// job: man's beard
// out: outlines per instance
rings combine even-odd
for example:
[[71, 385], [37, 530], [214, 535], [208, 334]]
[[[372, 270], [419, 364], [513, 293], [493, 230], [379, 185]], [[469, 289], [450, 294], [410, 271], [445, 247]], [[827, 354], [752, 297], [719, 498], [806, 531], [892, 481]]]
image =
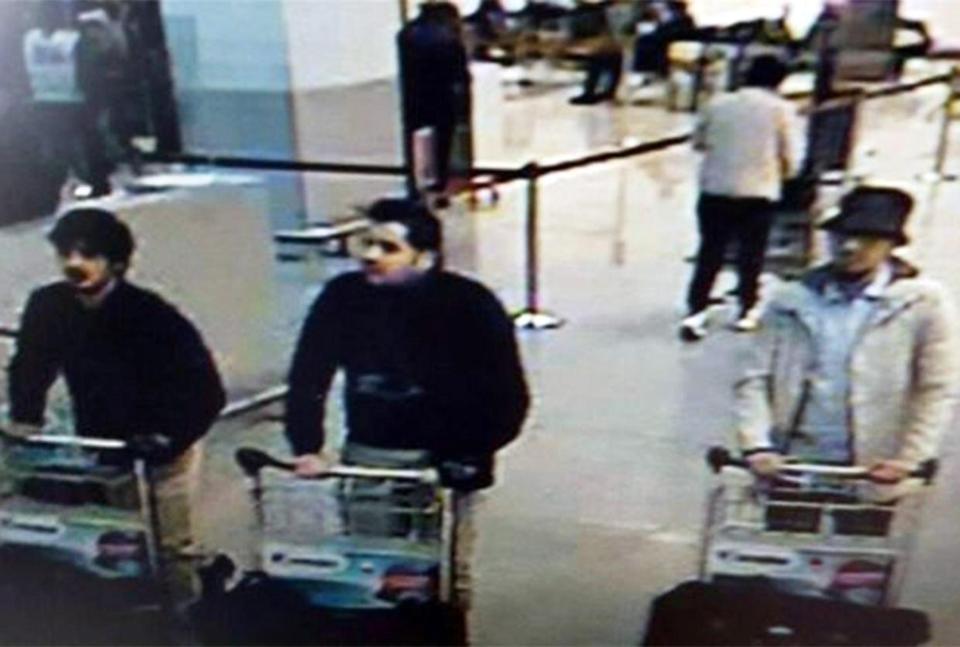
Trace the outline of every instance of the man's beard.
[[63, 270], [64, 275], [68, 281], [75, 285], [80, 284], [88, 278], [87, 273], [81, 269], [72, 267], [68, 267]]
[[63, 273], [68, 281], [76, 292], [80, 295], [90, 297], [94, 297], [101, 293], [111, 282], [109, 278], [105, 277], [104, 280], [98, 282], [91, 285], [81, 285], [91, 277], [82, 269], [69, 267], [64, 269]]

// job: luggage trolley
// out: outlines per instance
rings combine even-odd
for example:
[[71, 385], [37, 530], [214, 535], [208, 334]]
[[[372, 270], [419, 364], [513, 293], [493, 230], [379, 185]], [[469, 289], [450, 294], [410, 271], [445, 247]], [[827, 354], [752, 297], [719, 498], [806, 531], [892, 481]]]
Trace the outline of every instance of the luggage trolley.
[[156, 509], [156, 498], [146, 461], [147, 447], [135, 449], [122, 440], [60, 435], [35, 435], [23, 438], [0, 431], [3, 458], [0, 485], [0, 607], [0, 644], [157, 644], [170, 639], [170, 604], [159, 551], [160, 524]]
[[697, 580], [685, 582], [654, 600], [644, 640], [645, 645], [914, 645], [930, 640], [929, 620], [923, 612], [895, 607], [913, 547], [926, 490], [936, 474], [936, 462], [924, 463], [897, 492], [898, 498], [887, 497], [870, 482], [865, 467], [786, 463], [773, 478], [754, 478], [745, 460], [732, 457], [725, 448], [713, 447], [706, 460], [719, 479], [708, 498]]
[[[744, 461], [732, 458], [724, 448], [714, 447], [706, 458], [721, 480], [709, 498], [700, 563], [700, 579], [710, 581], [762, 578], [780, 592], [876, 606], [896, 606], [913, 545], [925, 493], [923, 488], [913, 488], [895, 501], [883, 501], [874, 496], [865, 467], [786, 463], [775, 478], [754, 480]], [[931, 461], [911, 476], [925, 484], [932, 483], [936, 467]]]
[[[396, 469], [338, 465], [311, 479], [291, 475], [294, 466], [257, 449], [240, 448], [235, 458], [249, 480], [258, 534], [254, 570], [246, 573], [229, 592], [224, 584], [235, 568], [222, 557], [201, 574], [205, 589], [198, 615], [201, 636], [207, 643], [334, 644], [458, 644], [463, 642], [463, 619], [455, 595], [456, 516], [451, 494], [441, 487], [436, 469]], [[248, 605], [260, 617], [252, 623], [238, 623]]]

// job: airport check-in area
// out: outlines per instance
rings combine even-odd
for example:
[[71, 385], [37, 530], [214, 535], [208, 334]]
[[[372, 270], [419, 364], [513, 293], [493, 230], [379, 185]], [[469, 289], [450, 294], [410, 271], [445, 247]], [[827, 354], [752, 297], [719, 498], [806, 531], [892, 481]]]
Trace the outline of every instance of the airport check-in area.
[[[752, 549], [744, 529], [763, 522], [777, 545], [738, 575], [769, 574], [823, 590], [809, 598], [925, 614], [913, 645], [958, 643], [954, 498], [957, 488], [955, 422], [945, 427], [938, 453], [939, 470], [918, 511], [889, 543], [862, 527], [841, 538], [845, 503], [817, 514], [830, 541], [798, 526], [771, 528], [774, 511], [749, 512], [714, 493], [739, 478], [733, 465], [715, 472], [704, 459], [711, 447], [737, 448], [734, 389], [761, 332], [737, 332], [736, 267], [727, 262], [714, 285], [707, 336], [690, 343], [678, 335], [700, 240], [697, 213], [703, 155], [690, 141], [707, 106], [735, 87], [754, 57], [772, 52], [795, 65], [779, 90], [797, 108], [796, 141], [811, 166], [805, 197], [775, 215], [760, 279], [760, 304], [831, 256], [830, 238], [815, 225], [835, 214], [843, 195], [859, 186], [894, 186], [915, 201], [906, 228], [910, 243], [898, 251], [955, 299], [960, 298], [952, 211], [957, 191], [956, 73], [950, 47], [956, 11], [935, 2], [899, 2], [899, 15], [924, 20], [934, 46], [897, 68], [874, 44], [858, 45], [824, 71], [825, 48], [782, 43], [741, 26], [782, 17], [771, 3], [686, 2], [696, 26], [717, 28], [665, 46], [666, 71], [634, 72], [635, 43], [648, 19], [629, 2], [603, 3], [624, 71], [612, 98], [578, 105], [593, 51], [573, 1], [535, 20], [507, 1], [499, 38], [475, 44], [485, 33], [472, 2], [458, 3], [469, 53], [470, 100], [458, 108], [445, 191], [437, 191], [437, 130], [412, 128], [405, 115], [398, 31], [422, 11], [418, 2], [334, 0], [232, 3], [161, 0], [154, 3], [163, 31], [174, 126], [152, 116], [130, 126], [136, 161], [119, 157], [106, 194], [90, 196], [83, 165], [68, 168], [45, 209], [11, 197], [35, 190], [23, 158], [3, 162], [18, 186], [4, 189], [8, 219], [0, 227], [0, 361], [7, 367], [16, 352], [24, 306], [33, 290], [63, 276], [47, 236], [61, 215], [77, 207], [108, 210], [129, 228], [137, 242], [125, 280], [156, 292], [185, 315], [201, 334], [225, 387], [225, 405], [201, 443], [188, 562], [197, 575], [193, 600], [267, 580], [293, 582], [294, 596], [269, 590], [289, 613], [274, 620], [314, 632], [313, 644], [471, 644], [511, 645], [679, 644], [650, 634], [655, 600], [684, 582], [717, 581], [725, 559]], [[488, 287], [510, 318], [529, 393], [529, 407], [517, 437], [496, 453], [496, 484], [472, 502], [471, 594], [456, 616], [429, 615], [416, 602], [455, 597], [457, 496], [415, 468], [397, 474], [344, 472], [322, 480], [297, 479], [253, 450], [286, 464], [295, 459], [286, 432], [285, 396], [298, 337], [316, 298], [341, 275], [356, 268], [370, 237], [369, 206], [378, 199], [416, 195], [443, 225], [443, 267]], [[119, 577], [127, 548], [158, 569], [162, 548], [145, 539], [141, 549], [70, 533], [87, 526], [51, 510], [73, 496], [41, 486], [41, 508], [0, 508], [0, 546], [38, 543], [32, 531], [78, 542], [98, 579]], [[266, 644], [264, 597], [207, 616], [209, 604], [170, 629], [135, 620], [141, 639], [193, 644]], [[352, 377], [336, 375], [322, 415], [330, 448], [348, 445], [349, 423], [341, 396]], [[48, 432], [71, 435], [71, 395], [61, 379], [47, 397]], [[141, 488], [143, 515], [117, 522], [127, 536], [151, 536], [150, 496]], [[813, 23], [822, 3], [795, 2], [787, 24]], [[403, 510], [381, 520], [369, 502], [381, 492]], [[156, 608], [183, 618], [166, 585], [157, 587]], [[38, 469], [31, 453], [6, 456], [5, 470]], [[767, 632], [758, 644], [819, 644]], [[689, 625], [712, 626], [706, 611], [689, 608]], [[6, 113], [30, 123], [33, 99]], [[394, 624], [393, 610], [413, 607], [413, 624]], [[833, 644], [870, 644], [845, 628]], [[812, 543], [854, 556], [835, 562]], [[254, 632], [247, 642], [223, 628], [231, 624]], [[29, 611], [13, 586], [0, 596]], [[218, 554], [230, 558], [232, 572], [212, 568]], [[443, 640], [419, 629], [444, 626]], [[868, 565], [889, 554], [880, 575]], [[378, 643], [359, 628], [386, 632]], [[277, 644], [303, 644], [289, 632]], [[0, 381], [8, 405], [8, 373]]]

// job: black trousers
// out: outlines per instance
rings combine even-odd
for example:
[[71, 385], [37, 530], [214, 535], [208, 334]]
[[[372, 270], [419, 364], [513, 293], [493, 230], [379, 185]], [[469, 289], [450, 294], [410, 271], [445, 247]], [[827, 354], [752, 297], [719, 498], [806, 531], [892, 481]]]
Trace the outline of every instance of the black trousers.
[[600, 99], [608, 99], [613, 98], [619, 85], [622, 73], [623, 56], [620, 51], [594, 54], [588, 58], [586, 67], [587, 73], [583, 87], [582, 96], [593, 97]]
[[757, 301], [758, 281], [762, 268], [771, 222], [774, 202], [762, 198], [735, 198], [701, 193], [698, 203], [697, 212], [701, 241], [688, 294], [688, 306], [691, 313], [699, 312], [708, 306], [712, 287], [724, 262], [729, 243], [734, 240], [738, 244], [737, 267], [739, 278], [738, 295], [743, 313], [753, 307]]

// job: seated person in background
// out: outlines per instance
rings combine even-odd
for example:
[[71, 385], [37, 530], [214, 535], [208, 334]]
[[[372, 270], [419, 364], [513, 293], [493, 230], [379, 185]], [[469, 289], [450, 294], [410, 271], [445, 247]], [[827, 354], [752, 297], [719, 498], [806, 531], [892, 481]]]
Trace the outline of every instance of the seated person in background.
[[633, 71], [662, 78], [666, 76], [669, 68], [668, 54], [670, 45], [689, 36], [696, 28], [693, 19], [689, 14], [685, 2], [671, 0], [655, 2], [650, 8], [647, 20], [641, 22], [638, 35], [634, 44]]
[[508, 33], [508, 18], [507, 13], [500, 0], [482, 0], [475, 12], [463, 18], [464, 26], [472, 31], [471, 56], [479, 60], [494, 60], [495, 50], [505, 47]]
[[586, 60], [586, 77], [580, 94], [570, 99], [570, 103], [577, 105], [589, 105], [614, 99], [621, 78], [623, 62], [623, 51], [607, 19], [607, 12], [610, 2], [606, 0], [594, 2], [585, 2], [574, 12], [574, 42], [565, 50], [569, 55]]

